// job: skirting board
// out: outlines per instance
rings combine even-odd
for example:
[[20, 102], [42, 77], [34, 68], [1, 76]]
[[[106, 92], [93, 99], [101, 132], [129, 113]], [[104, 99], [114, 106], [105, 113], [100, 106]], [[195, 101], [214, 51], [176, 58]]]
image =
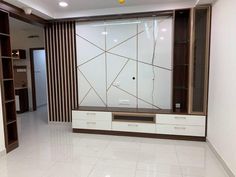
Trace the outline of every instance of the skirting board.
[[6, 155], [6, 150], [2, 150], [4, 151], [0, 151], [0, 158]]
[[99, 130], [83, 129], [79, 129], [75, 128], [77, 129], [73, 129], [73, 133], [80, 133], [97, 134], [110, 135], [119, 136], [123, 136], [140, 137], [149, 138], [166, 139], [177, 140], [194, 141], [206, 141], [206, 139], [205, 137], [201, 137], [185, 136], [167, 135], [156, 134], [146, 133], [127, 132], [117, 131], [103, 130]]
[[216, 156], [218, 160], [219, 160], [227, 174], [228, 174], [229, 177], [236, 177], [234, 174], [223, 159], [218, 153], [214, 147], [208, 139], [206, 141], [209, 147]]

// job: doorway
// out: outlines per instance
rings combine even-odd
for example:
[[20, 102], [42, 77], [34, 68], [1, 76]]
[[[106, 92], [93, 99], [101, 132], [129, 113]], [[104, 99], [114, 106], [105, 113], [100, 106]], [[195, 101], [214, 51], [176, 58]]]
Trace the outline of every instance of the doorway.
[[46, 58], [45, 49], [43, 48], [30, 48], [30, 56], [31, 70], [32, 90], [32, 99], [33, 109], [34, 111], [38, 109], [36, 108], [42, 107], [47, 105], [47, 84], [46, 65]]

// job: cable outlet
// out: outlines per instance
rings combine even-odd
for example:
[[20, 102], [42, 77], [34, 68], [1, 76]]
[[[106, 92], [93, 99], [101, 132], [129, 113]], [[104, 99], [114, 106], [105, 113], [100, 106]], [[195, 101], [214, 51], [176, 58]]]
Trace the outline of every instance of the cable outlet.
[[130, 105], [130, 100], [119, 100], [119, 105]]

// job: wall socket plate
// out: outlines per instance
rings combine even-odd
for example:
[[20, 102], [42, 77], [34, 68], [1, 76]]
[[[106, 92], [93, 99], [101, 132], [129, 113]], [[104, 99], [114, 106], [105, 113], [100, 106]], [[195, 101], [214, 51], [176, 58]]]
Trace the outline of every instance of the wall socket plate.
[[130, 100], [119, 100], [119, 105], [130, 105]]
[[181, 103], [176, 103], [175, 105], [175, 109], [176, 107], [177, 109], [181, 108]]

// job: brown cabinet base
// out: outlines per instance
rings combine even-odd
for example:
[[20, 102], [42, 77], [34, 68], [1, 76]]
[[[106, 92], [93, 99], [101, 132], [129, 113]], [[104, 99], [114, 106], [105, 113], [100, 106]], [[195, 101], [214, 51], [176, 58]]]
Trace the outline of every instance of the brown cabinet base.
[[116, 131], [100, 130], [82, 129], [73, 129], [73, 133], [80, 133], [97, 134], [108, 135], [123, 136], [140, 137], [149, 138], [166, 139], [178, 140], [195, 141], [201, 141], [205, 142], [206, 140], [206, 138], [204, 137], [200, 137], [186, 136], [168, 135], [155, 134], [145, 133], [127, 132]]

